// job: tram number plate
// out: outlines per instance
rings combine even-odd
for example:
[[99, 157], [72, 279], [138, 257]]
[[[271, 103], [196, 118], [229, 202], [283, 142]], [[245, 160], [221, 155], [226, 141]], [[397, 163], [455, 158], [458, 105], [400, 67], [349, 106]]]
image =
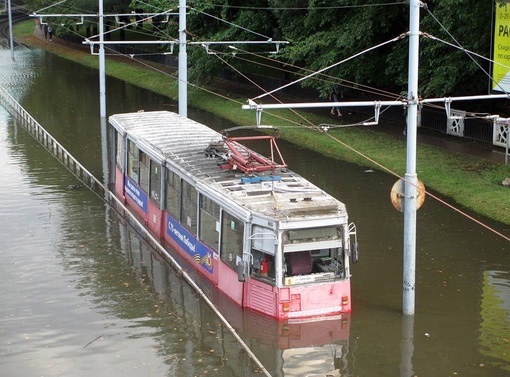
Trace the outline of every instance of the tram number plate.
[[287, 277], [285, 279], [285, 285], [292, 285], [297, 284], [310, 283], [315, 281], [315, 277], [310, 275], [301, 275], [297, 276]]

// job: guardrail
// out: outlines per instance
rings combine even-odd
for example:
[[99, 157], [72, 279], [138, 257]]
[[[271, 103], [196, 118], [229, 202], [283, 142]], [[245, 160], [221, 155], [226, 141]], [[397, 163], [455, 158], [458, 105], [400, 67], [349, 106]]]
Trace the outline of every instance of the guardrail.
[[0, 85], [0, 105], [4, 107], [15, 120], [21, 123], [34, 138], [50, 153], [56, 158], [74, 175], [85, 185], [104, 200], [124, 218], [128, 219], [130, 224], [140, 235], [144, 237], [147, 243], [151, 246], [168, 262], [172, 265], [180, 276], [197, 292], [210, 308], [214, 311], [218, 318], [231, 333], [244, 350], [266, 376], [272, 377], [264, 366], [242, 339], [236, 331], [219, 311], [213, 303], [190, 276], [161, 244], [157, 239], [153, 237], [143, 225], [105, 185], [94, 176], [82, 165], [54, 138]]
[[11, 115], [18, 122], [49, 152], [56, 158], [84, 184], [99, 196], [106, 199], [109, 193], [108, 187], [106, 187], [81, 164], [55, 139], [10, 95], [4, 88], [0, 86], [0, 103]]

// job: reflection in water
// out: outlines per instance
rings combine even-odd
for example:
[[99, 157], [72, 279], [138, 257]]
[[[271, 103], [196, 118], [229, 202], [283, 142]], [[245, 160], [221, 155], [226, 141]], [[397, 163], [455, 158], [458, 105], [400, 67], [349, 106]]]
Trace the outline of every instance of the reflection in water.
[[483, 278], [483, 287], [481, 307], [481, 311], [482, 321], [480, 327], [480, 337], [481, 353], [489, 357], [488, 363], [510, 372], [510, 271], [484, 271]]
[[[23, 278], [8, 278], [28, 269], [38, 288], [27, 284], [17, 291], [19, 295], [30, 298], [25, 309], [14, 296], [7, 296], [9, 305], [17, 305], [21, 313], [11, 313], [10, 326], [2, 332], [9, 339], [15, 338], [17, 330], [23, 328], [25, 338], [38, 350], [27, 362], [32, 364], [36, 375], [44, 374], [45, 366], [35, 360], [46, 360], [55, 375], [78, 375], [103, 370], [106, 362], [125, 375], [136, 375], [142, 370], [157, 374], [186, 375], [257, 376], [261, 373], [231, 335], [216, 318], [212, 311], [174, 271], [170, 268], [120, 219], [116, 218], [95, 195], [86, 189], [71, 191], [65, 189], [70, 184], [77, 183], [75, 178], [52, 157], [26, 132], [15, 125], [3, 124], [7, 133], [3, 139], [13, 171], [8, 180], [12, 185], [2, 189], [20, 193], [22, 186], [34, 200], [28, 202], [23, 196], [10, 202], [13, 208], [3, 207], [4, 215], [17, 209], [24, 218], [30, 213], [41, 219], [43, 224], [31, 223], [39, 233], [28, 243], [12, 236], [4, 246], [12, 259], [17, 257], [15, 250], [29, 248], [33, 253], [23, 252], [24, 269], [11, 269], [0, 282], [0, 287], [7, 290], [11, 281], [23, 282]], [[214, 300], [270, 372], [276, 376], [314, 374], [348, 374], [347, 356], [350, 320], [348, 315], [314, 323], [277, 321], [259, 314], [242, 310], [202, 280], [201, 286]], [[3, 369], [12, 377], [25, 352], [24, 342], [14, 342], [0, 349], [11, 356]], [[16, 226], [5, 221], [5, 236], [15, 232]], [[47, 347], [62, 355], [59, 361], [44, 352]], [[18, 181], [25, 179], [21, 172], [34, 181], [28, 188]], [[29, 230], [25, 227], [19, 234], [23, 238]], [[46, 279], [40, 280], [39, 272], [44, 272]], [[20, 156], [21, 160], [14, 160], [11, 156]], [[38, 205], [42, 207], [40, 216], [37, 211]], [[8, 265], [11, 259], [3, 259]]]
[[[78, 182], [0, 108], [0, 156], [3, 162], [0, 215], [0, 292], [0, 357], [3, 375], [13, 376], [168, 375], [215, 375], [230, 376], [257, 375], [256, 368], [212, 313], [182, 281], [128, 231], [121, 230], [114, 216], [105, 210], [104, 202], [85, 189], [66, 191], [65, 186]], [[352, 268], [353, 314], [324, 327], [286, 326], [244, 313], [240, 315], [218, 296], [215, 301], [226, 315], [232, 310], [231, 321], [272, 375], [285, 376], [304, 372], [351, 376], [393, 376], [411, 373], [421, 376], [447, 376], [508, 377], [510, 368], [508, 297], [510, 256], [508, 244], [430, 199], [418, 212], [416, 307], [414, 334], [402, 319], [402, 217], [387, 200], [395, 178], [379, 172], [364, 173], [367, 167], [344, 163], [281, 142], [286, 161], [297, 172], [347, 203], [351, 219], [358, 224], [362, 260]], [[14, 62], [0, 49], [0, 81], [16, 99], [96, 176], [103, 177], [99, 115], [97, 92], [97, 72], [35, 50], [18, 53]], [[108, 78], [108, 104], [110, 113], [167, 109], [168, 99]], [[189, 117], [220, 129], [229, 127], [228, 122], [205, 113], [196, 113], [191, 108]], [[328, 334], [341, 328], [348, 318], [348, 332]], [[506, 234], [509, 227], [488, 223]], [[203, 283], [202, 287], [213, 297], [215, 290]], [[309, 339], [309, 334], [326, 336], [321, 340]]]
[[[322, 321], [279, 321], [256, 312], [242, 309], [203, 279], [200, 275], [195, 275], [197, 283], [215, 303], [217, 307], [273, 376], [332, 376], [349, 375], [347, 358], [350, 322], [350, 315], [342, 315]], [[153, 315], [159, 317], [161, 313], [170, 317], [164, 320], [165, 327], [188, 328], [187, 334], [165, 335], [161, 341], [164, 352], [177, 353], [168, 344], [175, 344], [174, 335], [178, 338], [195, 339], [199, 346], [196, 350], [191, 343], [185, 357], [195, 368], [207, 359], [209, 366], [201, 372], [211, 371], [211, 365], [216, 365], [215, 370], [226, 369], [231, 376], [240, 371], [242, 376], [257, 376], [261, 374], [229, 333], [215, 317], [213, 310], [193, 293], [192, 289], [164, 262], [154, 252], [127, 223], [119, 219], [120, 238], [122, 242], [122, 251], [138, 280], [149, 286], [158, 299], [157, 310]], [[221, 357], [223, 366], [218, 365], [216, 357]], [[178, 322], [185, 321], [184, 325]]]
[[409, 377], [414, 376], [412, 361], [414, 350], [414, 315], [403, 315], [402, 320], [402, 331], [401, 350], [401, 354], [400, 377]]

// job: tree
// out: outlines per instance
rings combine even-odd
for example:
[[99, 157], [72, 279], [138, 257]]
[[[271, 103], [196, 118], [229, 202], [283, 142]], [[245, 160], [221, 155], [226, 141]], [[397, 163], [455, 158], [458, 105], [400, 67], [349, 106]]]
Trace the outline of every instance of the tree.
[[[274, 58], [285, 64], [297, 66], [294, 71], [307, 74], [334, 65], [322, 75], [303, 81], [301, 85], [315, 89], [325, 97], [334, 83], [341, 83], [357, 97], [360, 87], [374, 87], [397, 93], [407, 90], [409, 9], [409, 3], [385, 3], [378, 0], [253, 0], [248, 3], [241, 0], [188, 0], [187, 34], [190, 41], [264, 40], [269, 38], [291, 42]], [[481, 93], [487, 90], [489, 65], [487, 61], [468, 55], [466, 52], [425, 36], [420, 39], [420, 96], [438, 96]], [[429, 0], [421, 10], [421, 31], [445, 41], [484, 56], [489, 56], [494, 2], [469, 0]], [[235, 64], [237, 70], [252, 71], [260, 59], [252, 55], [242, 61], [227, 46], [211, 45], [210, 49], [215, 55], [207, 55], [206, 50], [196, 46], [188, 49], [190, 66], [188, 71], [190, 80], [205, 82], [228, 64]], [[132, 0], [131, 5], [125, 0], [105, 0], [105, 11], [122, 12], [133, 9], [154, 13], [178, 9], [179, 0]], [[178, 38], [178, 20], [176, 16], [156, 32], [165, 38]], [[69, 0], [61, 6], [95, 12], [97, 3], [85, 0]], [[239, 47], [239, 51], [256, 53], [260, 46], [246, 45]], [[265, 68], [264, 73], [273, 76], [284, 75], [279, 71]], [[27, 4], [42, 6], [42, 0], [28, 0]], [[248, 66], [249, 59], [255, 64]]]

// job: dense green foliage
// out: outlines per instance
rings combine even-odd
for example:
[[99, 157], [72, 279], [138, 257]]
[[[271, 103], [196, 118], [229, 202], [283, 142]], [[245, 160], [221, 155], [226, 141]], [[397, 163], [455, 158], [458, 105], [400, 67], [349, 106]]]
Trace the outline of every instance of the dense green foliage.
[[[253, 0], [249, 2], [238, 0], [188, 0], [187, 33], [189, 41], [264, 41], [269, 39], [290, 41], [274, 58], [280, 61], [272, 64], [277, 68], [286, 67], [292, 72], [264, 69], [267, 75], [278, 77], [297, 78], [302, 74], [322, 69], [332, 65], [336, 66], [324, 72], [327, 76], [319, 76], [303, 81], [301, 85], [316, 88], [325, 96], [334, 82], [340, 82], [351, 96], [360, 96], [363, 86], [374, 87], [396, 93], [407, 91], [408, 39], [405, 34], [409, 28], [409, 2], [383, 2], [379, 0]], [[420, 31], [439, 39], [433, 39], [423, 36], [420, 42], [420, 93], [423, 97], [434, 96], [481, 94], [487, 91], [490, 67], [488, 61], [467, 53], [453, 45], [489, 58], [491, 47], [491, 36], [494, 2], [469, 0], [430, 0], [420, 9], [421, 19]], [[237, 54], [232, 54], [232, 49], [223, 45], [211, 45], [211, 50], [221, 59], [212, 59], [200, 45], [188, 48], [190, 66], [189, 77], [195, 81], [206, 81], [228, 64], [242, 71], [254, 71], [247, 61], [260, 62], [261, 58], [255, 57], [252, 52], [273, 51], [275, 46], [261, 45], [241, 45]], [[178, 12], [178, 0], [104, 0], [104, 12], [128, 12], [132, 10], [143, 12]], [[97, 12], [97, 1], [69, 0], [64, 3], [50, 8], [52, 12]], [[158, 37], [178, 39], [178, 19], [172, 15], [167, 23], [159, 24]], [[26, 5], [34, 10], [49, 6], [47, 0], [28, 0]], [[347, 58], [365, 52], [353, 59]]]

